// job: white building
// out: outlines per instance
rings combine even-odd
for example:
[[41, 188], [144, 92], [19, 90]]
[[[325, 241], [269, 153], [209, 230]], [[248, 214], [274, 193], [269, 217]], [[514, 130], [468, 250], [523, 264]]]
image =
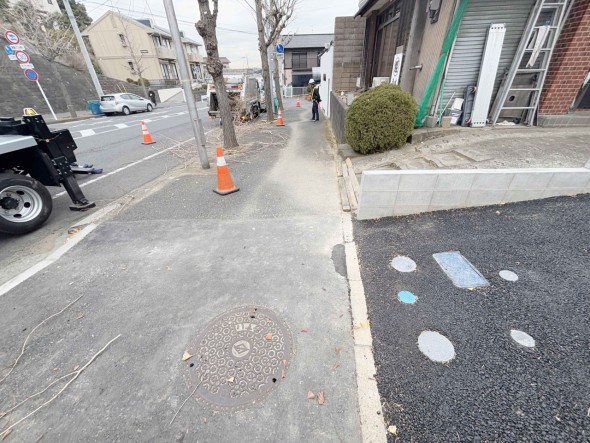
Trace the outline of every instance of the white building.
[[320, 107], [328, 118], [330, 117], [330, 103], [331, 97], [330, 93], [332, 89], [333, 81], [333, 56], [334, 52], [333, 47], [333, 42], [330, 42], [324, 51], [320, 55], [320, 76], [321, 74], [319, 90], [321, 99]]

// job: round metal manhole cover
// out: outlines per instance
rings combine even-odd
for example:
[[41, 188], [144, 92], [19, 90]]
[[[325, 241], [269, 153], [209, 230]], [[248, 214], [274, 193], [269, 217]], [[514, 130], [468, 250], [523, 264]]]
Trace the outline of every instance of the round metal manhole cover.
[[189, 386], [191, 393], [196, 387], [195, 396], [215, 409], [225, 410], [245, 407], [263, 398], [286, 377], [293, 351], [293, 341], [290, 329], [282, 318], [267, 308], [256, 306], [243, 306], [221, 314], [210, 322], [190, 345], [188, 352], [194, 356], [185, 362]]

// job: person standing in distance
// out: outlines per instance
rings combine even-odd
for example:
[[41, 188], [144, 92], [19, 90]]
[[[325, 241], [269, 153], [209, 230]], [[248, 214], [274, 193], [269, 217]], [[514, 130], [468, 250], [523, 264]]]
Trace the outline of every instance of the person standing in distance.
[[319, 121], [319, 104], [321, 101], [319, 90], [319, 86], [315, 85], [315, 81], [310, 78], [309, 83], [311, 90], [312, 112], [312, 121]]

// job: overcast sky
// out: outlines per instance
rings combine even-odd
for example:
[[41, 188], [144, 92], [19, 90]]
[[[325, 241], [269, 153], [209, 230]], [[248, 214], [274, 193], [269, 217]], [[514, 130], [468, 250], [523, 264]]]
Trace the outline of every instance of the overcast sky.
[[[246, 67], [246, 62], [251, 67], [260, 66], [260, 58], [257, 48], [256, 24], [253, 12], [247, 4], [254, 5], [254, 0], [219, 0], [218, 35], [221, 55], [230, 59], [232, 68]], [[358, 0], [300, 0], [293, 19], [284, 33], [292, 32], [300, 34], [311, 33], [334, 33], [334, 18], [340, 16], [352, 16], [358, 11]], [[96, 19], [111, 9], [136, 18], [151, 18], [159, 25], [168, 28], [162, 0], [77, 0], [85, 4], [91, 18]], [[189, 37], [202, 44], [202, 40], [193, 25], [199, 18], [198, 4], [196, 0], [173, 0], [180, 28]], [[205, 56], [205, 52], [201, 47], [201, 54]]]

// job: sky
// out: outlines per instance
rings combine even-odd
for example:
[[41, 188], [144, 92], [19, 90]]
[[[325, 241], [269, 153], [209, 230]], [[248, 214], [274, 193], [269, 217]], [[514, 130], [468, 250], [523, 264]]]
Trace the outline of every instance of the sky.
[[[253, 7], [254, 0], [219, 0], [218, 29], [217, 33], [221, 56], [227, 57], [231, 62], [230, 68], [260, 67], [255, 16], [248, 4]], [[340, 16], [352, 16], [358, 11], [358, 0], [299, 0], [292, 20], [285, 30], [285, 34], [291, 32], [298, 34], [319, 33], [334, 33], [334, 18]], [[169, 29], [162, 0], [77, 0], [85, 5], [88, 13], [95, 20], [109, 10], [117, 10], [121, 13], [136, 18], [151, 18], [159, 25]], [[202, 44], [202, 40], [193, 25], [199, 18], [198, 4], [196, 0], [173, 0], [180, 30], [185, 32], [186, 36]], [[204, 49], [200, 48], [201, 55], [206, 56]]]

